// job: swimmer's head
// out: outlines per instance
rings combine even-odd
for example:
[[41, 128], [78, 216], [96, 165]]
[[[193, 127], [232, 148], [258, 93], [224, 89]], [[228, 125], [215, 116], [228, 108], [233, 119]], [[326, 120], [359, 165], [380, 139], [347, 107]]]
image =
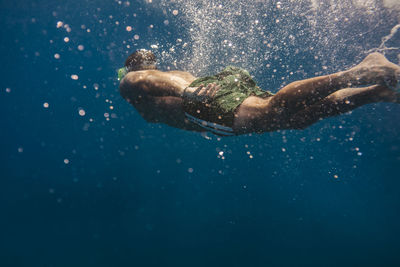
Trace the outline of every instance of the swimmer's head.
[[145, 49], [140, 49], [131, 54], [126, 60], [125, 62], [125, 66], [128, 72], [133, 71], [143, 70], [156, 69], [156, 58], [154, 54], [150, 51]]

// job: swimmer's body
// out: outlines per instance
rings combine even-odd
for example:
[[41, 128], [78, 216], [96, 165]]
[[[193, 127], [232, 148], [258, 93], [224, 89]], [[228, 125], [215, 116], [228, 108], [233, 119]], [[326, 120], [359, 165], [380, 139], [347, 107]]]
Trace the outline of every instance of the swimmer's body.
[[[201, 78], [197, 79], [188, 72], [176, 71], [163, 72], [156, 69], [154, 56], [150, 51], [140, 50], [132, 54], [125, 63], [126, 74], [120, 82], [120, 93], [128, 102], [134, 106], [146, 121], [156, 123], [164, 123], [171, 126], [187, 130], [198, 131], [211, 131], [220, 135], [237, 135], [251, 133], [260, 133], [286, 129], [303, 129], [322, 119], [342, 114], [366, 104], [381, 102], [387, 102], [400, 103], [400, 67], [390, 62], [380, 53], [373, 53], [369, 55], [358, 65], [348, 70], [328, 75], [293, 82], [279, 90], [276, 94], [259, 94], [261, 89], [254, 84], [244, 70], [235, 69], [224, 76], [219, 74], [210, 78], [218, 82], [201, 83]], [[224, 81], [231, 77], [239, 77], [239, 82], [234, 78], [235, 82], [252, 86], [241, 92], [250, 92], [242, 99], [237, 98], [238, 103], [233, 103], [226, 109], [221, 108], [228, 100]], [[214, 113], [221, 109], [221, 116]], [[223, 94], [217, 95], [224, 90]]]

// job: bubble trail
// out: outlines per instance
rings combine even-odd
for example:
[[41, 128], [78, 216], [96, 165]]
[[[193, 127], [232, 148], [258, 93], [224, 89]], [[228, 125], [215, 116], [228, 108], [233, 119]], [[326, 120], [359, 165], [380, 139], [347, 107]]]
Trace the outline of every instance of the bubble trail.
[[400, 48], [400, 47], [386, 47], [386, 42], [387, 42], [396, 35], [397, 32], [400, 28], [400, 24], [396, 24], [391, 30], [389, 35], [385, 36], [381, 39], [382, 41], [379, 47], [368, 50], [366, 53], [379, 52], [380, 52], [384, 55], [386, 51], [391, 50], [399, 50]]

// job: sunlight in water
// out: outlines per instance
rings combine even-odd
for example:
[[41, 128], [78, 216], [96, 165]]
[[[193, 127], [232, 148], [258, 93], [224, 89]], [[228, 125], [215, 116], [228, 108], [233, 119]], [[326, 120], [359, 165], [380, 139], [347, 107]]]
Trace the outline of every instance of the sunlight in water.
[[[400, 2], [396, 0], [385, 0], [383, 9], [381, 1], [375, 0], [288, 0], [284, 1], [260, 0], [255, 1], [193, 0], [155, 0], [146, 2], [156, 8], [161, 8], [167, 16], [176, 17], [183, 22], [179, 30], [182, 36], [168, 49], [162, 48], [162, 58], [164, 62], [170, 60], [175, 65], [179, 65], [183, 68], [197, 74], [203, 74], [230, 64], [239, 65], [253, 73], [268, 68], [282, 72], [289, 71], [282, 59], [287, 58], [300, 58], [307, 53], [320, 60], [323, 66], [338, 66], [344, 55], [356, 55], [361, 59], [368, 50], [379, 47], [379, 42], [383, 36], [383, 32], [374, 32], [375, 29], [384, 25], [395, 26], [399, 21], [388, 22], [381, 19], [383, 12], [396, 12], [400, 14]], [[372, 29], [368, 32], [364, 32], [365, 28]], [[396, 53], [393, 48], [392, 53]]]

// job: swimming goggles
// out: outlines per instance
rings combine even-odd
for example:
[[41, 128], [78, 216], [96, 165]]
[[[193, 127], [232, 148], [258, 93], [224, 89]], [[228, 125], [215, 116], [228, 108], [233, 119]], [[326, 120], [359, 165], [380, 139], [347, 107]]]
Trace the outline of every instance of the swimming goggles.
[[118, 81], [121, 81], [128, 72], [128, 69], [125, 67], [118, 69]]

